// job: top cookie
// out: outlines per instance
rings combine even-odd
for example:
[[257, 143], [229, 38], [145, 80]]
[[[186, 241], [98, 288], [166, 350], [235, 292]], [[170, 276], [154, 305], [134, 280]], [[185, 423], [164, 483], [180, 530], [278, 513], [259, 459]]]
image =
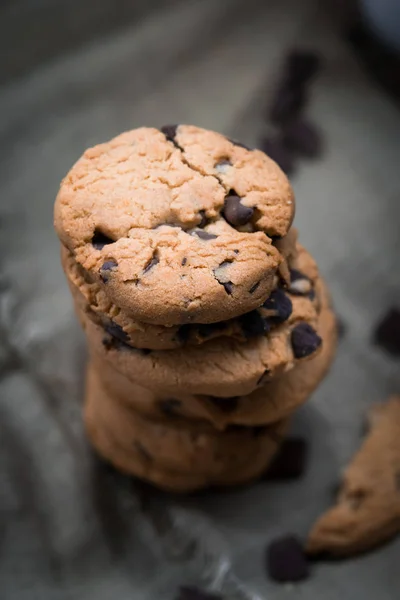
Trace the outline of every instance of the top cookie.
[[289, 230], [294, 215], [294, 198], [289, 182], [276, 164], [260, 151], [246, 149], [219, 134], [184, 125], [162, 129], [142, 128], [128, 132], [86, 151], [63, 180], [55, 205], [55, 227], [62, 242], [75, 256], [75, 260], [102, 285], [112, 301], [144, 322], [168, 326], [192, 322], [207, 323], [232, 318], [258, 307], [269, 295], [273, 286], [274, 275], [283, 259], [270, 238], [283, 237]]

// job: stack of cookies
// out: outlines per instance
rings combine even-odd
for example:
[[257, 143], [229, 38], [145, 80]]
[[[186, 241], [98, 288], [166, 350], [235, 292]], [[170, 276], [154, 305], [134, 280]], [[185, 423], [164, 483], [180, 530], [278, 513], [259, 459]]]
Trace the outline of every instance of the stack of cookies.
[[86, 332], [90, 354], [85, 401], [85, 422], [90, 440], [99, 453], [120, 469], [169, 490], [188, 491], [212, 485], [222, 486], [245, 483], [265, 471], [285, 434], [291, 413], [305, 402], [325, 374], [334, 354], [336, 330], [328, 295], [313, 258], [297, 241], [297, 234], [291, 226], [294, 214], [294, 197], [289, 182], [277, 165], [262, 152], [250, 149], [219, 134], [195, 127], [182, 125], [133, 130], [86, 151], [63, 180], [55, 205], [55, 226], [62, 245], [62, 262], [81, 324]]

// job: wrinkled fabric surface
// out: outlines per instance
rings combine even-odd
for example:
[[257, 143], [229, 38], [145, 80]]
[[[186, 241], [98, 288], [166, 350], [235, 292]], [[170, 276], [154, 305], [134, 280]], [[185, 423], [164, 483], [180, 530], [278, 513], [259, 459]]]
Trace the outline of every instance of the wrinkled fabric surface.
[[[131, 600], [174, 600], [178, 584], [189, 583], [223, 591], [226, 598], [256, 600], [290, 598], [353, 600], [357, 598], [391, 600], [400, 596], [398, 565], [400, 539], [369, 555], [339, 563], [315, 564], [311, 579], [296, 586], [279, 586], [267, 580], [264, 564], [266, 543], [277, 535], [290, 531], [304, 537], [316, 517], [331, 503], [340, 472], [359, 444], [363, 416], [368, 406], [400, 390], [399, 362], [370, 343], [373, 326], [391, 305], [399, 304], [400, 116], [393, 103], [369, 82], [315, 0], [202, 2], [178, 2], [150, 13], [123, 28], [49, 62], [0, 88], [1, 190], [0, 229], [0, 595], [3, 600]], [[309, 404], [295, 418], [292, 430], [309, 440], [311, 460], [302, 481], [257, 485], [224, 493], [210, 492], [182, 498], [164, 495], [114, 473], [93, 456], [83, 435], [81, 416], [85, 347], [60, 265], [58, 243], [52, 228], [52, 206], [60, 180], [85, 148], [132, 127], [184, 121], [219, 130], [252, 146], [264, 131], [263, 111], [283, 54], [292, 45], [312, 47], [325, 55], [325, 67], [316, 83], [308, 113], [323, 130], [326, 150], [321, 162], [301, 162], [293, 181], [298, 206], [296, 220], [301, 240], [315, 256], [332, 290], [335, 307], [348, 328], [332, 371]]]

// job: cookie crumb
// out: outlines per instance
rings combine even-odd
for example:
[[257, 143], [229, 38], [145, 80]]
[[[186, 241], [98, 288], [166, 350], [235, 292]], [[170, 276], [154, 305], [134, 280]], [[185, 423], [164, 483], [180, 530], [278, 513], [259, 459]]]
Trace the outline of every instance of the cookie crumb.
[[389, 398], [385, 403], [373, 406], [369, 413], [369, 420], [370, 431], [360, 449], [346, 469], [338, 494], [337, 504], [331, 508], [319, 518], [310, 531], [306, 545], [307, 554], [314, 555], [349, 556], [364, 552], [387, 541], [400, 532], [400, 497], [398, 483], [400, 468], [400, 395]]
[[267, 552], [267, 568], [269, 576], [272, 580], [282, 583], [291, 582], [296, 582], [301, 581], [309, 577], [310, 571], [308, 561], [301, 542], [298, 538], [292, 535], [288, 535], [274, 540], [268, 545]]
[[284, 441], [277, 455], [264, 475], [264, 479], [269, 480], [287, 480], [300, 478], [304, 473], [306, 466], [308, 455], [308, 446], [305, 440], [301, 438], [291, 438]]
[[400, 310], [394, 307], [389, 309], [376, 328], [373, 335], [373, 342], [383, 348], [385, 351], [394, 356], [400, 356]]

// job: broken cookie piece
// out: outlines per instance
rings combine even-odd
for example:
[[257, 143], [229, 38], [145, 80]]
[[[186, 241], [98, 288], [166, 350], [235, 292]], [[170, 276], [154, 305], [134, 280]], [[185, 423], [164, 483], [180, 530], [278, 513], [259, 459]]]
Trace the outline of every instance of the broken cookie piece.
[[387, 402], [373, 407], [369, 414], [369, 432], [363, 444], [351, 463], [346, 469], [336, 505], [325, 513], [314, 525], [307, 540], [306, 549], [309, 554], [327, 553], [334, 556], [351, 555], [367, 551], [389, 539], [400, 532], [400, 395], [390, 397]]

